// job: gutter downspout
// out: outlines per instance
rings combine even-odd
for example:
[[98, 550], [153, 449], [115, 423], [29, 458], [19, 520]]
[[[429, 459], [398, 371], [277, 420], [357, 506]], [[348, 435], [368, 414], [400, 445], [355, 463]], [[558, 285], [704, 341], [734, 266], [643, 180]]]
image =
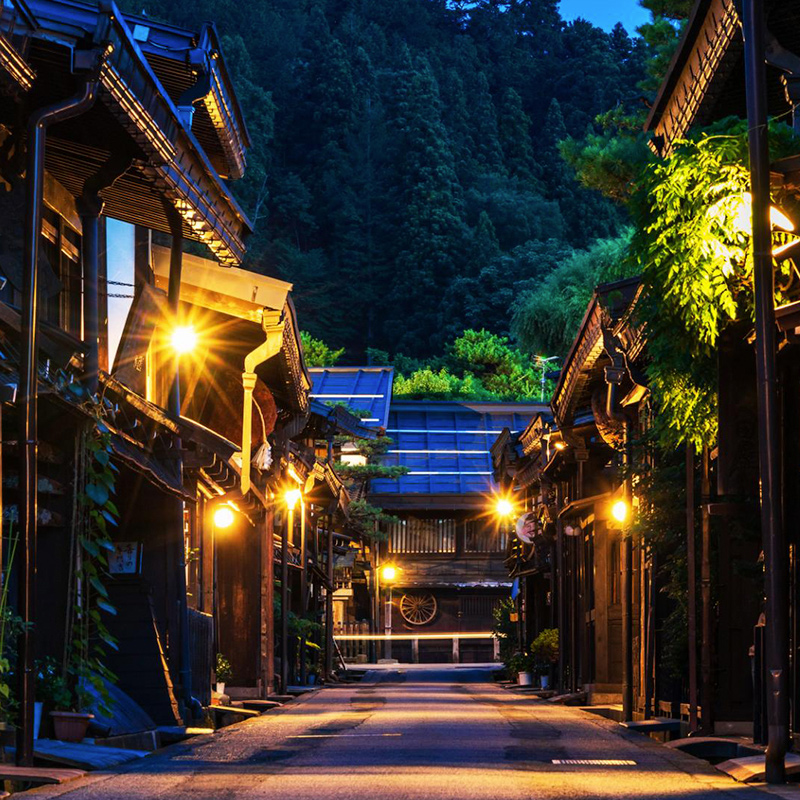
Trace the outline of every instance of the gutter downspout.
[[[242, 439], [241, 491], [243, 496], [249, 492], [251, 485], [252, 416], [253, 393], [257, 379], [255, 368], [279, 353], [283, 344], [283, 334], [285, 326], [284, 314], [280, 311], [269, 311], [265, 309], [262, 318], [262, 327], [267, 339], [245, 357], [242, 378], [244, 393]], [[265, 438], [267, 431], [262, 431]]]
[[37, 511], [38, 389], [37, 385], [38, 355], [37, 319], [38, 313], [38, 259], [42, 220], [42, 204], [46, 139], [49, 125], [79, 116], [93, 106], [96, 100], [99, 80], [94, 70], [74, 96], [35, 112], [28, 122], [27, 132], [22, 314], [21, 319], [21, 347], [19, 436], [20, 460], [20, 532], [22, 543], [18, 576], [18, 613], [27, 624], [18, 639], [18, 693], [20, 704], [16, 744], [16, 764], [29, 767], [33, 762], [34, 670], [34, 638], [37, 529]]
[[[194, 717], [197, 709], [192, 693], [191, 648], [186, 573], [186, 549], [183, 536], [183, 521], [184, 505], [182, 500], [175, 499], [176, 517], [179, 521], [177, 542], [170, 543], [178, 546], [175, 580], [179, 635], [178, 653], [180, 684], [184, 719], [188, 722]], [[170, 262], [167, 303], [172, 325], [179, 318], [183, 249], [183, 222], [181, 214], [163, 197], [162, 204], [171, 232]], [[180, 362], [178, 354], [175, 354], [174, 373], [168, 399], [168, 409], [175, 418], [181, 420]], [[183, 479], [182, 442], [177, 438], [175, 444], [174, 465], [182, 485]]]
[[100, 277], [99, 272], [100, 250], [100, 218], [103, 213], [105, 203], [101, 195], [102, 191], [110, 186], [130, 168], [133, 159], [125, 154], [118, 156], [111, 156], [98, 171], [84, 182], [83, 192], [76, 202], [81, 221], [83, 237], [82, 258], [84, 270], [84, 341], [87, 347], [84, 365], [84, 374], [90, 395], [98, 392], [99, 380], [100, 332]]
[[[623, 717], [625, 721], [633, 719], [633, 659], [632, 636], [632, 574], [633, 562], [632, 541], [626, 525], [622, 529], [621, 554], [622, 636], [622, 685]], [[605, 379], [608, 386], [606, 402], [606, 413], [609, 418], [623, 423], [623, 466], [627, 471], [630, 461], [630, 422], [628, 416], [622, 411], [616, 410], [617, 398], [617, 389], [624, 377], [624, 368], [617, 365], [620, 358], [614, 357], [614, 366], [605, 366]], [[630, 478], [626, 475], [623, 484], [623, 498], [630, 509]]]

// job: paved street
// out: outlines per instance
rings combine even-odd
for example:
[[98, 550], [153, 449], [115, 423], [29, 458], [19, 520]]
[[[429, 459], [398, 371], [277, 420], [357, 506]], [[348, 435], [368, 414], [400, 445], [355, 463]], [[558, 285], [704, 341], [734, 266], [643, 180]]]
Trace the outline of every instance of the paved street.
[[[290, 800], [353, 800], [381, 798], [421, 798], [457, 800], [517, 800], [569, 798], [737, 798], [747, 800], [766, 797], [758, 790], [739, 785], [698, 760], [666, 748], [594, 715], [513, 695], [492, 683], [488, 668], [410, 669], [396, 668], [380, 672], [369, 683], [325, 690], [280, 711], [224, 730], [218, 734], [150, 756], [122, 774], [100, 775], [62, 787], [31, 792], [37, 798], [66, 797], [70, 800], [209, 799], [276, 798]], [[634, 766], [554, 765], [553, 759], [623, 759], [637, 762]]]

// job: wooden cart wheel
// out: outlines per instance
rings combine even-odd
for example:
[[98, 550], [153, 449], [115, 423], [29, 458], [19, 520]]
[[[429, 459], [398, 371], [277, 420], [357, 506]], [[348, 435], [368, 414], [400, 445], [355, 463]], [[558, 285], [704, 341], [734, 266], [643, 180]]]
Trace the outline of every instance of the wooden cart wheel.
[[405, 594], [401, 597], [400, 604], [400, 611], [403, 618], [409, 625], [424, 625], [430, 623], [435, 617], [437, 610], [437, 602], [434, 596], [428, 592], [423, 594]]

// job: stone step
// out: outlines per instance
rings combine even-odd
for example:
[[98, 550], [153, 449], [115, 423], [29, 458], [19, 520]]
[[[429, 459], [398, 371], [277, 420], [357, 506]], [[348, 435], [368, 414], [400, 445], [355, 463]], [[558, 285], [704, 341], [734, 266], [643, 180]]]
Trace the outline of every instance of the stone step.
[[282, 703], [275, 701], [259, 699], [254, 699], [240, 701], [236, 704], [241, 705], [244, 709], [260, 713], [264, 713], [281, 707]]
[[0, 764], [0, 780], [5, 780], [31, 783], [39, 785], [45, 785], [62, 784], [85, 776], [86, 772], [81, 770], [73, 769], [46, 768], [36, 767], [20, 767], [7, 764]]
[[260, 714], [256, 711], [252, 711], [242, 708], [230, 706], [212, 706], [208, 709], [212, 714], [216, 728], [218, 729], [252, 718], [258, 717]]
[[160, 746], [163, 746], [183, 741], [194, 736], [211, 734], [215, 733], [213, 728], [188, 727], [182, 726], [158, 726], [157, 731], [159, 738]]
[[678, 739], [665, 743], [665, 746], [676, 749], [702, 759], [727, 760], [737, 759], [743, 757], [762, 755], [763, 749], [748, 742], [744, 742], [738, 739], [732, 738], [709, 736], [698, 736]]
[[[759, 782], [765, 781], [765, 755], [756, 755], [732, 759], [717, 764], [716, 768], [732, 777], [736, 780], [744, 783]], [[786, 776], [800, 774], [800, 755], [788, 752], [785, 757]]]
[[630, 720], [622, 722], [622, 725], [630, 730], [643, 733], [660, 732], [680, 732], [681, 721], [679, 719], [665, 718], [654, 718], [646, 720]]

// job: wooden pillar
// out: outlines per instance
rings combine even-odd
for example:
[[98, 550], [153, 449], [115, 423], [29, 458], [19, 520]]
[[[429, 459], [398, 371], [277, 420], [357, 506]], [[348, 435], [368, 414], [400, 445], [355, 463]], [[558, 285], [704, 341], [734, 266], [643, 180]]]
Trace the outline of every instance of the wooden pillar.
[[688, 589], [687, 595], [688, 617], [689, 722], [689, 728], [692, 732], [697, 730], [697, 637], [696, 566], [695, 525], [695, 513], [694, 468], [695, 464], [694, 445], [687, 442], [686, 449], [686, 512]]
[[334, 634], [333, 605], [334, 577], [333, 527], [331, 518], [328, 514], [326, 525], [326, 564], [328, 584], [326, 588], [325, 600], [326, 658], [326, 675], [329, 680], [333, 672]]
[[271, 507], [266, 512], [262, 525], [261, 544], [261, 634], [260, 650], [261, 660], [262, 693], [265, 698], [275, 691], [274, 683], [275, 679], [274, 668], [275, 657], [274, 646], [275, 633], [274, 623], [274, 511]]

